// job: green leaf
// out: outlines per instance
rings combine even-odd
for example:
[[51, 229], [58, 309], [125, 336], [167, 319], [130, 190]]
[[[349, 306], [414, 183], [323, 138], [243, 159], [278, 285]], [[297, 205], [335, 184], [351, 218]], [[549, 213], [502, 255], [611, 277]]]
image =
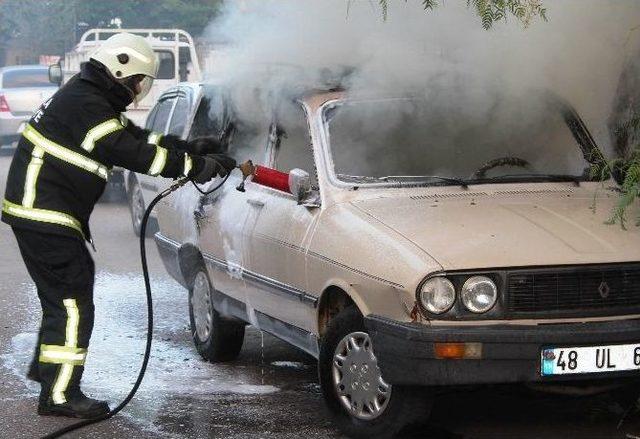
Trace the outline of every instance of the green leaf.
[[379, 0], [379, 3], [381, 7], [382, 11], [383, 22], [384, 21], [386, 21], [388, 17], [388, 5], [387, 0]]
[[438, 4], [437, 0], [422, 0], [422, 3], [424, 10], [432, 10], [438, 6]]
[[542, 19], [546, 22], [548, 22], [547, 13], [547, 12], [546, 8], [540, 8], [538, 11], [538, 13]]

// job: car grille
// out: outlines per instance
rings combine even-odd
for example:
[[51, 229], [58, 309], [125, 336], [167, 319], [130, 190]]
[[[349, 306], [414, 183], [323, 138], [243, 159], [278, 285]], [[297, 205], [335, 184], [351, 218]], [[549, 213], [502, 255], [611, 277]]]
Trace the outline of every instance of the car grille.
[[509, 273], [507, 279], [507, 309], [512, 316], [521, 315], [530, 315], [543, 316], [551, 314], [555, 317], [577, 315], [607, 315], [627, 311], [640, 306], [640, 263], [631, 265], [615, 265], [517, 271]]

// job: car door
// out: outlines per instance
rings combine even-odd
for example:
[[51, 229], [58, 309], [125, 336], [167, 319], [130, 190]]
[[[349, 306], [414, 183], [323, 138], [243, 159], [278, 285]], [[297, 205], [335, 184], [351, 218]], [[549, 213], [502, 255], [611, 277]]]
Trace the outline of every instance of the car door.
[[[246, 185], [246, 198], [250, 212], [245, 231], [248, 235], [245, 279], [247, 283], [247, 301], [254, 309], [271, 317], [310, 332], [313, 330], [315, 298], [307, 293], [307, 282], [305, 270], [305, 250], [312, 238], [315, 225], [319, 216], [319, 209], [300, 205], [292, 194], [252, 182]], [[309, 129], [303, 109], [298, 103], [288, 103], [279, 108], [277, 121], [271, 125], [269, 148], [270, 166], [284, 173], [296, 168], [309, 172], [315, 190], [317, 190], [316, 175]]]
[[[199, 196], [199, 202], [196, 211], [196, 220], [198, 232], [197, 242], [207, 264], [208, 272], [216, 289], [245, 304], [246, 294], [243, 273], [245, 249], [246, 242], [244, 228], [248, 212], [245, 194], [236, 190], [236, 186], [240, 183], [240, 177], [234, 172], [220, 189], [208, 195]], [[224, 91], [218, 87], [204, 86], [189, 132], [189, 140], [201, 137], [223, 137], [225, 133], [229, 134], [232, 124], [230, 112], [226, 103]], [[254, 140], [260, 136], [253, 135], [253, 129], [250, 125], [237, 123], [239, 130], [233, 135], [228, 146], [228, 152], [239, 160], [245, 154], [251, 154], [254, 149]], [[207, 185], [200, 186], [204, 190], [208, 190], [222, 182], [218, 178]], [[266, 127], [261, 138], [266, 139]]]

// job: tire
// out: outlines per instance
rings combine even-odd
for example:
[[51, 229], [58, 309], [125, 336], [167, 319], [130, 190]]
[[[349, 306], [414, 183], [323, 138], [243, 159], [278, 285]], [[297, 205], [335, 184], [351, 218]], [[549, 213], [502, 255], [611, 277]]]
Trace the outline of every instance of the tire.
[[232, 361], [238, 357], [243, 344], [245, 329], [245, 324], [241, 322], [226, 320], [213, 308], [213, 296], [214, 292], [205, 269], [203, 267], [196, 271], [193, 284], [189, 291], [189, 313], [192, 337], [196, 348], [202, 358], [212, 363]]
[[[127, 198], [132, 222], [132, 226], [135, 236], [139, 237], [141, 233], [142, 221], [146, 208], [142, 191], [137, 179], [134, 177], [130, 177], [127, 194]], [[146, 232], [146, 237], [152, 237], [158, 230], [158, 224], [155, 218], [150, 217], [148, 221]]]
[[[329, 324], [320, 346], [319, 369], [319, 377], [323, 397], [335, 423], [347, 436], [355, 438], [392, 438], [405, 427], [415, 422], [420, 418], [427, 420], [433, 399], [429, 393], [420, 394], [420, 389], [386, 384], [379, 371], [369, 336], [366, 331], [362, 317], [355, 307], [349, 307], [340, 312]], [[377, 401], [379, 407], [369, 408], [357, 402], [368, 399], [373, 404], [371, 397], [372, 381], [378, 382], [378, 391], [373, 398]], [[341, 394], [340, 385], [344, 385], [345, 371], [352, 377], [345, 380], [356, 387], [356, 399], [350, 391]], [[358, 351], [347, 347], [350, 337], [362, 350]], [[360, 406], [358, 414], [352, 411], [354, 402]], [[349, 369], [342, 369], [348, 360], [352, 365]], [[360, 375], [353, 377], [353, 366]], [[338, 359], [339, 353], [343, 360]], [[337, 367], [341, 362], [343, 367]]]

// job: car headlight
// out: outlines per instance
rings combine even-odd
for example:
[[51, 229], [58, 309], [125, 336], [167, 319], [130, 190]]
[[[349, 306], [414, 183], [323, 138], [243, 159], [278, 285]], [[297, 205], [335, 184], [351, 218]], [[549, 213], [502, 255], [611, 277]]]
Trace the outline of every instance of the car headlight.
[[420, 299], [424, 308], [431, 313], [436, 314], [441, 314], [451, 309], [455, 301], [456, 294], [454, 285], [447, 279], [443, 277], [434, 277], [425, 282], [420, 292]]
[[489, 311], [496, 303], [498, 294], [496, 285], [491, 279], [485, 276], [473, 276], [466, 280], [461, 290], [461, 298], [464, 305], [468, 310], [474, 313], [483, 313]]

